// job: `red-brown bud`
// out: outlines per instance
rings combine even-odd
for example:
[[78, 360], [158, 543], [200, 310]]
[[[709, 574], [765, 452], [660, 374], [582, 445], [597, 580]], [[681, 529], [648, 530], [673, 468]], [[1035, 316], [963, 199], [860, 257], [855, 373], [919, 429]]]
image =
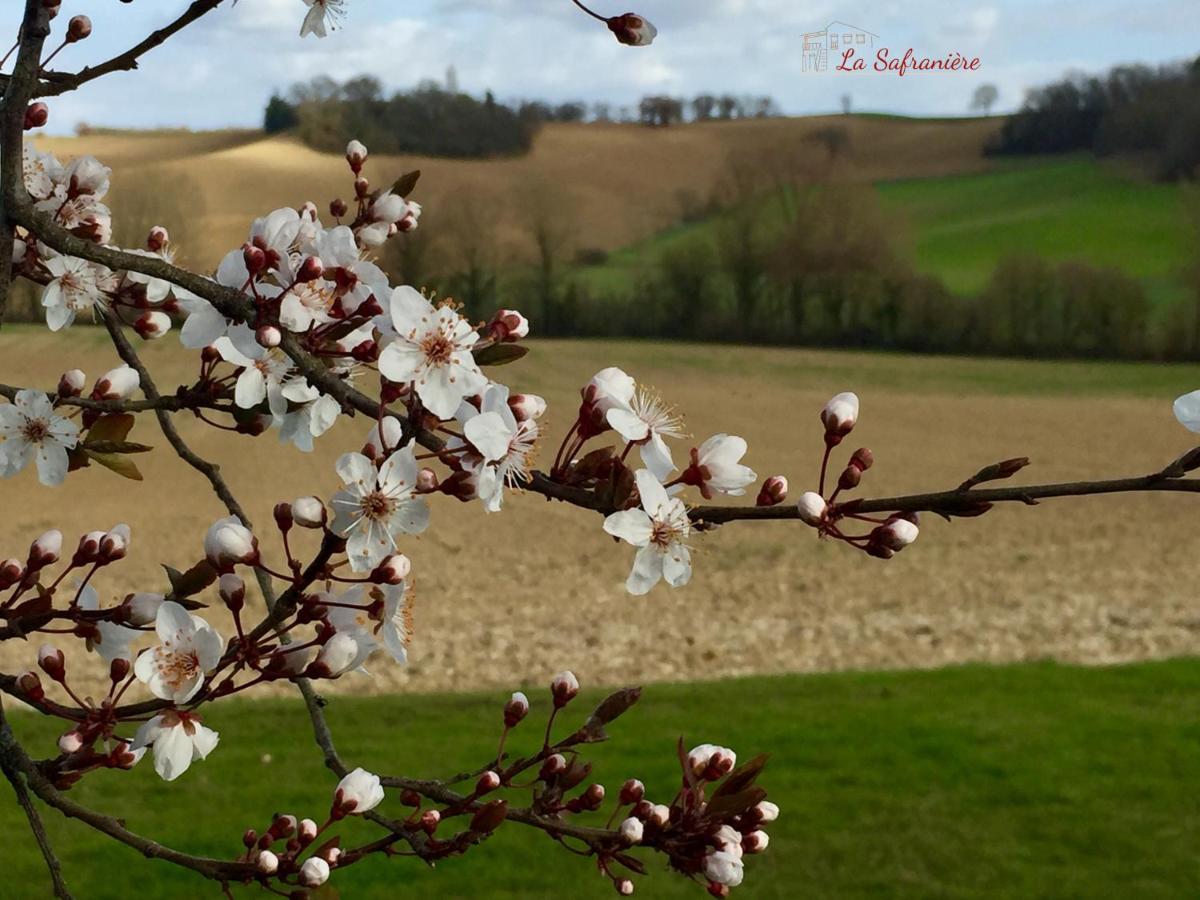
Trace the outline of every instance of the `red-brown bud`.
[[26, 671], [17, 677], [17, 684], [21, 691], [32, 700], [36, 702], [42, 700], [45, 695], [44, 689], [41, 684], [39, 677], [31, 671]]
[[92, 24], [90, 18], [85, 15], [76, 15], [69, 20], [67, 32], [65, 37], [66, 43], [74, 43], [86, 39], [92, 32]]
[[28, 106], [25, 112], [23, 126], [25, 130], [29, 130], [42, 127], [48, 123], [48, 106], [43, 102], [39, 101], [33, 103]]
[[760, 507], [768, 507], [777, 505], [787, 500], [788, 482], [785, 476], [775, 475], [765, 480], [756, 499], [756, 505]]
[[645, 791], [644, 785], [639, 779], [629, 779], [623, 784], [619, 797], [621, 805], [637, 804], [644, 799]]
[[330, 213], [335, 219], [339, 219], [347, 215], [348, 211], [348, 207], [345, 201], [340, 199], [333, 199], [329, 206]]

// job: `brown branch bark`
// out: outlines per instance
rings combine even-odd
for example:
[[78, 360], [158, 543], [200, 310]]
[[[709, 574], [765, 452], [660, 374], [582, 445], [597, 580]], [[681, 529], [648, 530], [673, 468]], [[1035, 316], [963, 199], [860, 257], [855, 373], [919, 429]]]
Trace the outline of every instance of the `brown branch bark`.
[[168, 25], [153, 32], [146, 38], [123, 53], [95, 66], [88, 66], [76, 73], [43, 72], [41, 77], [43, 82], [37, 89], [35, 96], [42, 97], [54, 96], [76, 90], [84, 84], [114, 72], [136, 70], [142, 56], [161, 45], [172, 36], [219, 6], [225, 0], [195, 0], [182, 15]]

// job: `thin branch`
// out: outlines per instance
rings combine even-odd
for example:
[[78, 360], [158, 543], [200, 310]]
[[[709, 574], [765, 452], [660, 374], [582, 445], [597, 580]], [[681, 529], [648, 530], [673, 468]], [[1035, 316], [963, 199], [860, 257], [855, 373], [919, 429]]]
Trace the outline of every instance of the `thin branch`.
[[[173, 412], [194, 410], [203, 408], [230, 412], [227, 408], [222, 406], [211, 397], [185, 393], [181, 395], [163, 395], [154, 400], [95, 400], [84, 397], [60, 397], [55, 399], [58, 405], [105, 413], [135, 413], [160, 410]], [[0, 383], [0, 395], [12, 401], [23, 387]]]
[[137, 69], [140, 57], [159, 46], [172, 36], [219, 6], [225, 0], [196, 0], [182, 15], [170, 24], [153, 32], [145, 39], [123, 53], [95, 66], [89, 66], [76, 73], [44, 72], [41, 77], [45, 83], [38, 87], [36, 96], [43, 97], [55, 96], [72, 91], [93, 80], [115, 72]]

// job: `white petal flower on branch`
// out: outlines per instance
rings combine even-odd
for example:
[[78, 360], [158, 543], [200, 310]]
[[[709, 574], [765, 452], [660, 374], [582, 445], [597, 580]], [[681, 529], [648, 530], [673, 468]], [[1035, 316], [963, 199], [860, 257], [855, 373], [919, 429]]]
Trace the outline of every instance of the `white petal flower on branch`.
[[475, 362], [471, 349], [478, 340], [478, 333], [448, 304], [436, 308], [413, 287], [402, 286], [395, 289], [390, 299], [390, 318], [396, 337], [384, 350], [379, 359], [379, 370], [390, 381], [400, 384], [412, 383], [418, 396], [429, 411], [442, 419], [448, 419], [454, 415], [462, 400], [483, 390], [488, 381]]
[[228, 336], [218, 339], [214, 346], [224, 360], [243, 369], [236, 381], [234, 396], [238, 408], [247, 409], [254, 408], [266, 400], [272, 415], [279, 421], [286, 411], [287, 402], [283, 395], [283, 383], [291, 370], [291, 362], [280, 350], [264, 348], [257, 342], [254, 332], [246, 326], [239, 325], [231, 329]]
[[161, 642], [158, 646], [139, 655], [134, 665], [135, 674], [155, 696], [178, 704], [187, 702], [199, 691], [207, 676], [216, 666], [222, 655], [224, 643], [219, 634], [204, 620], [191, 614], [178, 603], [167, 601], [160, 606], [156, 619], [156, 631]]
[[712, 851], [706, 855], [703, 868], [705, 876], [717, 884], [732, 888], [741, 884], [744, 876], [743, 860], [734, 853], [726, 851]]
[[358, 767], [342, 779], [335, 790], [333, 805], [334, 810], [342, 814], [362, 815], [378, 806], [385, 797], [380, 777]]
[[303, 452], [312, 452], [314, 439], [321, 436], [333, 426], [341, 412], [340, 403], [333, 397], [323, 394], [302, 378], [295, 378], [283, 384], [281, 392], [287, 403], [287, 410], [280, 419], [280, 441], [286, 443], [290, 442]]
[[336, 29], [337, 23], [345, 14], [344, 8], [345, 0], [304, 0], [305, 4], [310, 8], [302, 23], [300, 33], [301, 39], [309, 34], [313, 34], [320, 38], [327, 37], [328, 30]]
[[26, 189], [35, 201], [41, 201], [50, 198], [59, 184], [63, 181], [64, 171], [62, 166], [53, 154], [38, 152], [30, 141], [26, 141], [23, 146], [23, 170]]
[[169, 711], [152, 718], [139, 727], [129, 749], [136, 752], [152, 746], [155, 770], [165, 781], [173, 781], [185, 772], [193, 761], [205, 759], [219, 743], [219, 734], [203, 725], [194, 714]]
[[[129, 645], [143, 634], [139, 630], [108, 621], [95, 622], [96, 633], [87, 637], [86, 646], [89, 651], [96, 652], [107, 664], [117, 659], [134, 660]], [[100, 609], [99, 593], [90, 585], [85, 585], [80, 592], [78, 598], [78, 606], [81, 610], [93, 612]]]
[[1174, 403], [1174, 414], [1179, 422], [1190, 431], [1200, 433], [1200, 389], [1179, 397]]
[[339, 458], [336, 469], [347, 487], [331, 499], [335, 515], [330, 529], [347, 540], [347, 553], [354, 571], [369, 571], [396, 549], [394, 535], [398, 533], [419, 534], [429, 525], [429, 510], [424, 500], [415, 496], [418, 468], [415, 460], [414, 441], [396, 451], [377, 468], [375, 463], [359, 453], [348, 453]]
[[[489, 512], [498, 512], [502, 507], [503, 493], [506, 486], [514, 486], [528, 478], [540, 431], [537, 422], [531, 419], [518, 421], [509, 403], [509, 390], [506, 386], [493, 383], [488, 386], [482, 396], [481, 408], [477, 411], [472, 404], [463, 402], [457, 417], [463, 426], [463, 434], [479, 455], [469, 454], [464, 458], [464, 466], [475, 473], [477, 494]], [[451, 441], [447, 447], [462, 446], [456, 441]]]
[[614, 402], [606, 417], [610, 426], [627, 441], [638, 444], [641, 457], [646, 467], [660, 480], [665, 480], [675, 467], [670, 449], [664, 439], [668, 438], [677, 439], [683, 437], [682, 421], [655, 393], [640, 387], [627, 405]]
[[27, 389], [18, 392], [13, 403], [0, 406], [0, 476], [9, 477], [24, 468], [35, 457], [39, 480], [45, 486], [57, 486], [65, 479], [69, 466], [68, 451], [78, 444], [78, 429], [75, 423], [56, 415], [47, 395]]
[[633, 567], [626, 583], [627, 590], [634, 595], [645, 595], [663, 578], [673, 587], [683, 586], [691, 579], [690, 548], [684, 543], [690, 532], [690, 521], [683, 500], [670, 498], [660, 481], [647, 469], [635, 472], [635, 479], [643, 508], [625, 510], [609, 515], [604, 522], [604, 531], [638, 548]]
[[692, 452], [692, 461], [682, 480], [699, 488], [706, 499], [711, 498], [714, 492], [735, 496], [743, 496], [746, 488], [757, 480], [757, 474], [751, 469], [739, 463], [747, 451], [747, 443], [742, 437], [719, 434], [708, 439]]
[[72, 324], [79, 313], [106, 307], [107, 303], [106, 293], [116, 289], [116, 277], [107, 269], [76, 257], [54, 256], [42, 262], [51, 277], [44, 289], [41, 302], [44, 308], [48, 327], [53, 331], [58, 331]]

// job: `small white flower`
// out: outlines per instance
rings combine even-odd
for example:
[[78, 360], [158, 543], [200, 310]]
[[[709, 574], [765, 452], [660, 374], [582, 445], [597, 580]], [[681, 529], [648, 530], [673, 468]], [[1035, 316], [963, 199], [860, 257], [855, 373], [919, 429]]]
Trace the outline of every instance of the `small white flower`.
[[729, 887], [736, 887], [742, 883], [744, 872], [742, 859], [733, 853], [725, 851], [713, 851], [706, 856], [704, 862], [704, 874], [712, 882]]
[[332, 498], [332, 506], [335, 515], [330, 529], [347, 540], [347, 552], [353, 571], [370, 571], [396, 548], [394, 536], [397, 532], [419, 534], [429, 525], [429, 510], [424, 500], [414, 496], [418, 474], [413, 441], [395, 452], [379, 467], [360, 453], [346, 453], [339, 459], [336, 468], [347, 487]]
[[24, 468], [32, 458], [36, 457], [39, 480], [43, 485], [54, 486], [61, 484], [65, 478], [69, 467], [68, 450], [74, 448], [78, 441], [78, 428], [73, 422], [55, 415], [47, 394], [27, 389], [18, 392], [13, 403], [0, 406], [0, 476], [9, 477]]
[[[132, 662], [133, 656], [129, 645], [141, 636], [141, 631], [108, 621], [100, 621], [94, 623], [98, 633], [87, 638], [85, 643], [88, 650], [97, 653], [107, 664], [119, 658]], [[100, 609], [99, 593], [90, 585], [85, 585], [79, 593], [77, 605], [79, 609], [86, 611], [96, 611]]]
[[607, 422], [625, 440], [639, 445], [640, 454], [644, 464], [657, 478], [664, 481], [675, 468], [670, 449], [663, 438], [683, 438], [682, 420], [653, 392], [640, 388], [628, 405], [614, 405], [607, 413]]
[[152, 746], [155, 770], [165, 781], [173, 781], [185, 772], [193, 761], [205, 759], [219, 743], [218, 733], [202, 725], [197, 717], [192, 714], [168, 711], [150, 719], [139, 727], [130, 748], [136, 753]]
[[44, 308], [48, 327], [53, 331], [58, 331], [72, 324], [79, 313], [105, 307], [107, 303], [106, 293], [116, 289], [116, 279], [108, 269], [75, 257], [55, 256], [42, 263], [52, 277], [44, 289], [41, 302]]
[[636, 383], [632, 377], [617, 367], [609, 367], [597, 373], [589, 382], [582, 392], [584, 399], [592, 405], [604, 425], [608, 425], [607, 416], [610, 410], [617, 408], [624, 409], [630, 408], [636, 392]]
[[642, 505], [641, 509], [622, 510], [605, 518], [604, 527], [606, 532], [638, 548], [633, 567], [626, 583], [627, 590], [634, 595], [644, 595], [663, 578], [673, 587], [684, 586], [691, 578], [690, 550], [684, 542], [690, 532], [690, 522], [685, 504], [680, 500], [670, 498], [660, 481], [647, 469], [636, 471], [635, 478]]
[[326, 37], [329, 29], [336, 29], [337, 23], [345, 14], [344, 8], [345, 0], [304, 0], [305, 4], [310, 8], [303, 21], [300, 32], [301, 39], [309, 34], [314, 34], [319, 38]]
[[747, 487], [756, 481], [758, 475], [751, 469], [739, 463], [747, 451], [746, 441], [741, 437], [719, 434], [708, 439], [692, 452], [692, 462], [683, 480], [698, 487], [706, 499], [711, 498], [714, 492], [735, 496], [743, 496]]
[[[483, 394], [481, 408], [477, 411], [472, 404], [463, 402], [457, 417], [463, 425], [463, 434], [479, 455], [470, 454], [463, 462], [468, 469], [473, 469], [476, 477], [476, 492], [489, 512], [500, 512], [505, 486], [516, 486], [528, 478], [540, 431], [537, 422], [531, 419], [518, 421], [509, 404], [509, 389], [504, 385], [490, 384]], [[452, 449], [460, 444], [455, 441], [447, 446]]]
[[400, 384], [412, 383], [417, 394], [426, 408], [439, 418], [448, 419], [454, 415], [462, 400], [483, 390], [488, 381], [474, 361], [471, 351], [479, 336], [466, 321], [448, 306], [435, 307], [413, 287], [403, 286], [395, 289], [390, 300], [391, 323], [397, 338], [385, 348], [378, 362], [380, 372], [391, 381]]
[[230, 329], [228, 336], [218, 339], [214, 345], [222, 358], [233, 365], [242, 368], [235, 386], [235, 402], [240, 409], [253, 409], [266, 399], [272, 415], [280, 420], [286, 412], [287, 402], [283, 394], [283, 384], [291, 369], [291, 362], [281, 351], [262, 347], [255, 338], [254, 332], [243, 324]]
[[57, 186], [62, 183], [64, 172], [62, 165], [52, 154], [38, 152], [31, 141], [26, 141], [23, 146], [23, 169], [26, 188], [35, 201], [46, 200], [52, 196]]
[[207, 560], [219, 570], [226, 570], [237, 564], [248, 564], [254, 562], [258, 555], [257, 540], [251, 531], [244, 526], [236, 516], [228, 516], [216, 521], [207, 531], [204, 541], [204, 548]]
[[137, 371], [128, 365], [124, 364], [107, 372], [97, 380], [94, 394], [104, 400], [122, 400], [130, 398], [140, 386], [140, 376]]
[[294, 378], [283, 384], [281, 392], [289, 407], [279, 421], [281, 442], [294, 444], [300, 451], [309, 452], [313, 451], [314, 439], [321, 436], [335, 424], [341, 412], [341, 405], [336, 399], [310, 386], [304, 378]]
[[178, 704], [185, 703], [199, 691], [206, 677], [216, 666], [222, 655], [224, 643], [219, 634], [204, 620], [191, 614], [178, 603], [167, 601], [160, 606], [156, 618], [156, 631], [162, 644], [139, 655], [134, 665], [134, 673], [156, 697]]
[[379, 777], [361, 768], [356, 768], [340, 781], [335, 791], [334, 808], [345, 814], [361, 815], [377, 807], [384, 798], [384, 791]]

